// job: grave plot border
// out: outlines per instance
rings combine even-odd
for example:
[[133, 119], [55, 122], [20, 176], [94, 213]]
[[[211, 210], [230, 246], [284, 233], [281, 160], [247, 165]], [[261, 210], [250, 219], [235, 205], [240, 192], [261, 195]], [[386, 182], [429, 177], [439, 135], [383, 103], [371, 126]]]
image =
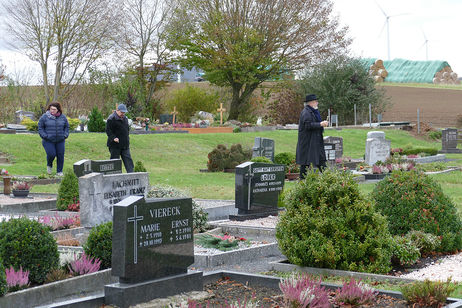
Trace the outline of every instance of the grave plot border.
[[[225, 277], [238, 282], [251, 286], [257, 285], [275, 289], [279, 289], [280, 277], [269, 276], [232, 271], [220, 270], [208, 272], [203, 274], [203, 283], [204, 285], [212, 283]], [[47, 307], [61, 308], [80, 307], [96, 308], [101, 306], [105, 302], [104, 294], [100, 293], [91, 296], [83, 297], [76, 299], [64, 301], [52, 305], [40, 307], [42, 308]], [[455, 298], [448, 298], [448, 305], [444, 306], [447, 308], [457, 308], [462, 307], [462, 300]], [[394, 298], [402, 299], [402, 293], [394, 291], [378, 290], [380, 294], [388, 295]], [[325, 283], [321, 284], [328, 289], [333, 290], [337, 289], [340, 285]]]
[[35, 201], [27, 198], [16, 198], [13, 203], [4, 204], [0, 204], [0, 214], [25, 214], [36, 213], [43, 210], [49, 210], [56, 209], [56, 195], [32, 194], [28, 194], [35, 196], [51, 196], [53, 199], [43, 200], [39, 200]]

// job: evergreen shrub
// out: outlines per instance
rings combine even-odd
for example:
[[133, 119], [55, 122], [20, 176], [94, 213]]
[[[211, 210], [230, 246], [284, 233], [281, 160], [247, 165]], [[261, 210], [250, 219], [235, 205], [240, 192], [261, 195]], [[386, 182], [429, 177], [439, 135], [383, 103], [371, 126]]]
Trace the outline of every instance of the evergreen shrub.
[[8, 291], [6, 279], [5, 269], [3, 265], [2, 259], [0, 257], [0, 297], [7, 293], [7, 289]]
[[393, 238], [393, 251], [392, 262], [399, 265], [404, 266], [409, 266], [415, 264], [420, 257], [421, 256], [419, 248], [415, 244], [410, 238], [402, 236], [396, 235]]
[[38, 131], [38, 121], [34, 121], [27, 117], [25, 117], [21, 122], [22, 125], [26, 126], [26, 129], [29, 131]]
[[273, 164], [273, 163], [269, 158], [261, 156], [257, 156], [259, 157], [255, 157], [251, 159], [251, 162], [255, 162], [266, 163]]
[[134, 172], [147, 172], [147, 171], [142, 162], [140, 161], [136, 161], [134, 168]]
[[89, 132], [105, 132], [105, 127], [106, 125], [104, 121], [102, 113], [99, 110], [97, 106], [94, 106], [89, 115], [89, 120], [87, 126]]
[[372, 197], [375, 201], [378, 210], [387, 217], [390, 232], [394, 235], [403, 235], [414, 230], [433, 234], [441, 238], [441, 244], [437, 249], [438, 251], [449, 252], [462, 248], [462, 224], [458, 215], [457, 210], [452, 201], [443, 192], [439, 184], [435, 182], [432, 178], [418, 171], [413, 170], [411, 171], [395, 171], [377, 184], [372, 192]]
[[230, 149], [227, 149], [225, 145], [220, 144], [208, 154], [208, 159], [207, 166], [209, 171], [213, 172], [217, 172], [222, 171], [225, 169], [232, 169], [251, 158], [251, 150], [244, 150], [240, 144], [233, 144]]
[[[151, 186], [147, 196], [150, 198], [180, 198], [189, 197], [188, 194], [173, 187], [166, 185], [157, 185], [155, 186]], [[208, 214], [193, 200], [192, 201], [193, 226], [193, 227], [196, 232], [202, 232], [206, 231], [208, 226], [207, 222], [208, 218]]]
[[447, 297], [454, 291], [456, 287], [451, 283], [451, 279], [449, 279], [445, 282], [441, 281], [431, 281], [427, 279], [423, 281], [417, 281], [403, 286], [399, 289], [402, 293], [405, 300], [414, 307], [442, 307], [445, 303], [446, 305]]
[[3, 265], [8, 268], [12, 267], [18, 269], [29, 270], [29, 280], [34, 283], [41, 283], [45, 280], [48, 273], [53, 269], [59, 267], [59, 256], [57, 244], [47, 227], [34, 220], [30, 220], [26, 217], [22, 217], [17, 219], [11, 219], [0, 224], [0, 258], [3, 259]]
[[68, 118], [69, 128], [70, 132], [71, 131], [75, 130], [80, 123], [80, 120], [77, 118]]
[[112, 226], [112, 221], [104, 223], [92, 228], [89, 234], [87, 241], [83, 246], [84, 251], [86, 255], [94, 258], [98, 258], [101, 262], [101, 269], [106, 269], [111, 267], [112, 251], [112, 235], [113, 231]]
[[296, 159], [295, 154], [288, 152], [281, 152], [283, 153], [276, 154], [274, 157], [274, 163], [277, 164], [282, 164], [286, 166], [285, 170], [287, 174], [290, 165], [292, 165], [295, 160]]
[[411, 240], [414, 245], [419, 248], [421, 255], [428, 254], [432, 252], [433, 252], [440, 246], [441, 242], [440, 238], [437, 236], [430, 233], [425, 233], [421, 231], [414, 231], [414, 230], [407, 233], [406, 237]]
[[378, 273], [386, 273], [391, 269], [392, 239], [387, 227], [386, 220], [360, 193], [358, 185], [351, 175], [340, 171], [327, 169], [323, 173], [308, 171], [305, 180], [300, 182], [292, 189], [285, 193], [284, 203], [287, 211], [282, 214], [276, 229], [276, 237], [281, 250], [291, 263], [296, 265]]
[[57, 209], [62, 211], [67, 210], [70, 204], [76, 204], [79, 200], [79, 192], [78, 179], [74, 172], [68, 167], [64, 172], [64, 176], [59, 186], [58, 191], [57, 201], [56, 203]]

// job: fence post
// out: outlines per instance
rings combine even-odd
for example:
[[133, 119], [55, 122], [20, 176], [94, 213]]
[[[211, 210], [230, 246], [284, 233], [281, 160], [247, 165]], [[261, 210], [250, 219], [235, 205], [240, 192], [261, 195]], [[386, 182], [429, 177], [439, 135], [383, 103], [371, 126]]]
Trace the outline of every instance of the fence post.
[[421, 110], [417, 109], [417, 133], [420, 134], [420, 111]]
[[357, 125], [357, 121], [356, 108], [356, 104], [354, 104], [354, 125], [356, 126]]
[[372, 125], [372, 115], [371, 108], [371, 104], [369, 104], [369, 126], [371, 129]]

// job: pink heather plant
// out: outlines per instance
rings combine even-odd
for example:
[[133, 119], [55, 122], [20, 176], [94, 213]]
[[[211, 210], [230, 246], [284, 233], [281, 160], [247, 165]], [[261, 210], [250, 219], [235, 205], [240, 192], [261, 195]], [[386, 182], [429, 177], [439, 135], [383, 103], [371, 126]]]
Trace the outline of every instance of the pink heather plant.
[[284, 298], [290, 307], [298, 307], [303, 308], [307, 307], [314, 308], [318, 308], [331, 307], [328, 298], [328, 293], [325, 289], [321, 287], [321, 280], [317, 281], [308, 275], [295, 276], [295, 275], [289, 278], [284, 279], [279, 283], [279, 287], [283, 294]]
[[361, 305], [365, 305], [371, 303], [375, 297], [377, 293], [371, 288], [364, 284], [356, 282], [353, 277], [349, 282], [344, 282], [341, 289], [337, 289], [336, 294], [334, 300], [336, 304], [342, 306], [346, 306], [357, 307]]
[[57, 230], [68, 229], [72, 226], [77, 224], [78, 216], [71, 217], [67, 218], [59, 216], [56, 213], [54, 217], [46, 216], [39, 217], [38, 220], [41, 223], [49, 227], [53, 230]]
[[8, 290], [11, 292], [17, 291], [27, 287], [29, 283], [29, 271], [23, 271], [21, 266], [19, 270], [19, 271], [16, 272], [13, 267], [9, 267], [11, 268], [5, 270], [6, 274], [6, 279]]
[[97, 258], [94, 259], [83, 254], [80, 259], [78, 259], [70, 263], [68, 267], [71, 274], [75, 276], [77, 276], [91, 273], [96, 272], [100, 269], [101, 261]]

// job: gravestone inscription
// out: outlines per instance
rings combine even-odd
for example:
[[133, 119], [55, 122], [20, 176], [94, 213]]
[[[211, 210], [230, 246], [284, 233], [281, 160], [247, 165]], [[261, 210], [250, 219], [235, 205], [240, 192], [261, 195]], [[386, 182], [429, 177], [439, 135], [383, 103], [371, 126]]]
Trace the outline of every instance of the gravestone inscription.
[[446, 129], [442, 130], [442, 149], [439, 153], [462, 153], [462, 149], [457, 149], [458, 139], [458, 130], [456, 129]]
[[155, 298], [168, 296], [186, 292], [203, 290], [202, 272], [188, 272], [188, 266], [194, 263], [192, 198], [152, 199], [146, 199], [141, 196], [131, 196], [114, 205], [114, 210], [112, 248], [112, 275], [119, 277], [119, 283], [105, 286], [105, 297], [106, 303], [114, 304], [120, 307], [128, 307], [137, 303], [149, 301]]
[[261, 163], [246, 162], [237, 166], [236, 165], [235, 182], [235, 206], [238, 210], [238, 214], [250, 214], [277, 213], [278, 203], [278, 196], [283, 189], [285, 176], [285, 165]]
[[324, 143], [327, 143], [334, 144], [335, 150], [335, 158], [341, 158], [343, 155], [343, 138], [341, 137], [331, 136], [328, 136], [324, 137]]
[[100, 173], [90, 173], [79, 178], [79, 188], [80, 210], [81, 226], [86, 227], [93, 227], [104, 222], [112, 221], [112, 208], [115, 204], [128, 197], [133, 195], [142, 196], [146, 196], [149, 188], [149, 177], [147, 172], [139, 172], [138, 173], [118, 174], [104, 175]]
[[266, 138], [256, 137], [255, 136], [255, 141], [252, 154], [252, 158], [257, 157], [265, 157], [271, 160], [272, 161], [274, 161], [274, 148], [275, 150], [274, 140]]
[[384, 162], [390, 155], [391, 141], [385, 139], [385, 133], [381, 131], [372, 131], [367, 134], [365, 154], [365, 163], [372, 166], [378, 161]]
[[121, 159], [99, 160], [91, 160], [85, 159], [74, 163], [73, 168], [75, 174], [78, 177], [94, 172], [105, 174], [117, 174], [122, 173], [122, 163]]
[[325, 152], [326, 160], [331, 163], [335, 162], [336, 156], [335, 144], [331, 143], [324, 143], [324, 148]]

